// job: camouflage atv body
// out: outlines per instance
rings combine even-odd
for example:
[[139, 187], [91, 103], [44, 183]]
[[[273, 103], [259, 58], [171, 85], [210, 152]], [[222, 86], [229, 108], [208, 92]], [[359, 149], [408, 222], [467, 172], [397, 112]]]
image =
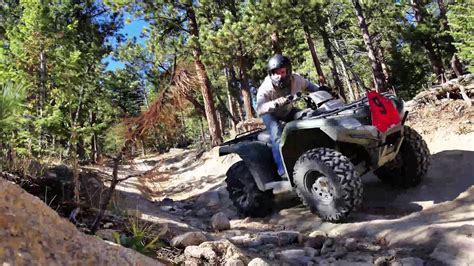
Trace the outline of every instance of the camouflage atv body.
[[346, 105], [325, 91], [320, 91], [305, 95], [290, 96], [289, 101], [304, 99], [308, 107], [297, 114], [294, 121], [289, 122], [284, 125], [280, 146], [280, 150], [288, 179], [284, 179], [278, 175], [271, 151], [271, 143], [269, 133], [262, 129], [249, 132], [223, 144], [220, 148], [220, 155], [238, 153], [243, 160], [231, 166], [227, 173], [226, 183], [230, 198], [239, 211], [246, 216], [264, 216], [270, 213], [273, 205], [273, 194], [288, 191], [295, 191], [303, 202], [311, 211], [327, 221], [341, 221], [361, 205], [363, 192], [361, 176], [369, 171], [373, 171], [382, 181], [403, 187], [417, 186], [427, 172], [429, 160], [429, 151], [425, 142], [416, 131], [403, 124], [407, 114], [404, 110], [403, 102], [392, 95], [383, 95], [370, 91], [367, 96], [353, 103]]

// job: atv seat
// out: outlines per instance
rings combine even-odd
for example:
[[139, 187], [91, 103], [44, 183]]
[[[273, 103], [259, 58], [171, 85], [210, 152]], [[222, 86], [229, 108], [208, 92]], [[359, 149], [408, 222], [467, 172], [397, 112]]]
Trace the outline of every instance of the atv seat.
[[267, 143], [271, 143], [270, 132], [267, 130], [265, 130], [261, 132], [257, 135], [257, 139], [260, 141]]

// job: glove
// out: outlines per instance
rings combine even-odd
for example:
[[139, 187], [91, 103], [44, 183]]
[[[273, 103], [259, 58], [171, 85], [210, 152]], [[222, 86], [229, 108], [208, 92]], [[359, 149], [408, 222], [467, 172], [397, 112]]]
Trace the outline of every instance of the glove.
[[286, 104], [287, 104], [288, 100], [286, 97], [282, 97], [278, 98], [273, 101], [275, 109], [276, 108], [280, 107], [278, 106], [282, 106]]

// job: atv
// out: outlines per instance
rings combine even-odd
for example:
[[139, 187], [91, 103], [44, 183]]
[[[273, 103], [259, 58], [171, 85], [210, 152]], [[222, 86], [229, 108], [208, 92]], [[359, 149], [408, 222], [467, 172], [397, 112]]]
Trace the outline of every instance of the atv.
[[264, 129], [259, 128], [244, 133], [218, 147], [220, 156], [232, 153], [238, 154], [242, 160], [232, 165], [226, 173], [226, 181], [229, 197], [240, 213], [245, 216], [264, 217], [272, 212], [274, 194], [291, 191], [296, 192], [300, 199], [311, 211], [326, 221], [336, 222], [344, 220], [361, 205], [363, 196], [362, 175], [372, 170], [383, 182], [405, 188], [412, 187], [420, 183], [427, 171], [429, 163], [429, 151], [426, 143], [416, 131], [408, 126], [404, 125], [408, 112], [405, 112], [403, 102], [390, 94], [380, 94], [374, 91], [367, 92], [366, 96], [347, 105], [324, 90], [307, 94], [289, 95], [286, 102], [304, 100], [307, 106], [296, 114], [294, 120], [282, 125], [283, 131], [279, 148], [283, 161], [286, 173], [282, 178], [278, 173], [272, 156], [270, 134]]

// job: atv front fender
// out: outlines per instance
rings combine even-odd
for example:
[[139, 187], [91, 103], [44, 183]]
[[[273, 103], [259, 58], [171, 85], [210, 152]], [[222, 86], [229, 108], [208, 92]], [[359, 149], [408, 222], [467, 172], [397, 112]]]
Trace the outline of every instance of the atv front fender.
[[272, 156], [271, 147], [266, 143], [259, 141], [252, 141], [250, 142], [243, 142], [220, 147], [219, 150], [219, 155], [221, 156], [233, 153], [238, 154], [242, 159], [248, 168], [254, 178], [258, 188], [262, 191], [268, 190], [270, 188], [265, 188], [265, 184], [277, 181], [281, 181], [277, 172], [277, 169]]

